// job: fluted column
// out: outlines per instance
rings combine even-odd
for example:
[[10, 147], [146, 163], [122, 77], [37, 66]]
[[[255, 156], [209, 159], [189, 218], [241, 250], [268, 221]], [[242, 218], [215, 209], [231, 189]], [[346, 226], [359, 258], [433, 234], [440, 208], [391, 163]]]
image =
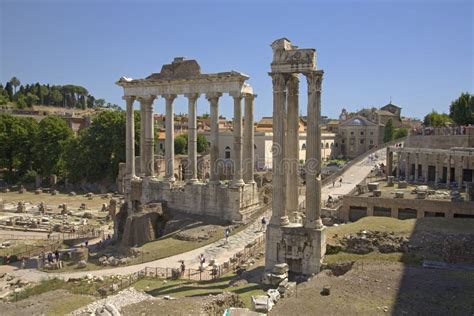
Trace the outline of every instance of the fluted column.
[[211, 137], [210, 160], [210, 183], [218, 183], [219, 181], [218, 167], [217, 164], [219, 156], [219, 114], [218, 103], [219, 99], [222, 95], [222, 93], [207, 93], [206, 97], [210, 103], [211, 127]]
[[458, 189], [462, 189], [463, 185], [463, 161], [461, 156], [458, 156], [458, 160], [457, 164], [455, 161], [455, 167], [456, 165], [455, 171], [456, 177], [456, 181], [458, 185]]
[[389, 145], [386, 149], [386, 177], [391, 176], [393, 171], [393, 153], [391, 150], [390, 146]]
[[399, 179], [400, 179], [400, 172], [401, 162], [402, 154], [401, 152], [397, 152], [397, 161], [396, 178]]
[[254, 102], [255, 94], [244, 94], [245, 104], [244, 124], [243, 139], [243, 179], [245, 183], [254, 183], [254, 171], [255, 165], [254, 156], [254, 118], [253, 114]]
[[133, 105], [136, 98], [133, 96], [124, 96], [123, 98], [126, 102], [126, 173], [127, 177], [131, 179], [135, 177], [135, 141], [134, 118], [134, 112]]
[[165, 180], [169, 182], [173, 182], [176, 180], [174, 176], [174, 119], [173, 102], [176, 97], [176, 94], [166, 94], [162, 96], [166, 99], [166, 127], [165, 150]]
[[194, 93], [192, 94], [184, 94], [188, 99], [188, 169], [187, 167], [188, 178], [187, 179], [189, 183], [193, 183], [198, 181], [197, 176], [197, 132], [196, 128], [197, 124], [196, 111], [197, 99], [199, 98], [199, 94]]
[[245, 184], [243, 180], [242, 173], [242, 107], [241, 103], [243, 96], [241, 93], [230, 93], [234, 100], [234, 106], [233, 129], [233, 151], [234, 151], [232, 159], [234, 168], [233, 175], [232, 186], [237, 187], [242, 186]]
[[451, 157], [449, 154], [447, 157], [447, 171], [446, 184], [449, 185], [451, 181]]
[[155, 96], [150, 96], [144, 97], [140, 97], [139, 99], [142, 109], [142, 113], [144, 113], [143, 120], [144, 118], [144, 125], [141, 126], [145, 128], [144, 129], [142, 136], [144, 138], [143, 143], [143, 159], [140, 160], [143, 162], [141, 170], [142, 174], [147, 177], [153, 177], [154, 175], [154, 133], [153, 110], [153, 103]]
[[427, 154], [425, 154], [423, 159], [422, 168], [422, 173], [423, 181], [424, 183], [428, 183], [428, 167], [429, 169], [428, 163], [428, 159], [429, 159]]
[[287, 214], [295, 215], [298, 210], [298, 182], [299, 173], [298, 175], [299, 159], [299, 116], [299, 81], [298, 74], [292, 74], [287, 81], [287, 135], [286, 146], [287, 154], [285, 162], [286, 168], [288, 168], [287, 173], [286, 200], [286, 210]]
[[440, 172], [442, 169], [442, 165], [440, 161], [440, 157], [441, 156], [437, 155], [435, 165], [435, 176], [434, 183], [436, 186], [439, 182], [440, 176]]
[[315, 71], [306, 74], [308, 86], [308, 99], [307, 122], [306, 163], [306, 214], [305, 227], [319, 229], [323, 227], [321, 219], [321, 151], [320, 147], [321, 141], [321, 133], [320, 129], [321, 119], [321, 87], [323, 76], [323, 71]]
[[273, 126], [272, 165], [273, 174], [272, 178], [273, 186], [272, 211], [272, 216], [270, 220], [270, 224], [275, 225], [286, 225], [289, 223], [285, 208], [286, 206], [286, 175], [284, 171], [285, 149], [285, 128], [286, 106], [286, 79], [284, 75], [279, 73], [270, 73], [273, 84]]

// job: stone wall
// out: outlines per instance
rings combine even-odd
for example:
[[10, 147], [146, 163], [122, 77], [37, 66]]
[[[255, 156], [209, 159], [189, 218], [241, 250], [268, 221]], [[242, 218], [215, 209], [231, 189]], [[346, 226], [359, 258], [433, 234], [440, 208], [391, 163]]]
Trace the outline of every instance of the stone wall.
[[409, 135], [405, 143], [405, 147], [418, 148], [449, 149], [453, 147], [474, 147], [474, 137], [469, 135]]
[[374, 216], [374, 209], [383, 208], [388, 208], [391, 212], [391, 217], [400, 218], [399, 212], [407, 209], [412, 210], [416, 210], [416, 217], [421, 218], [425, 216], [427, 212], [432, 213], [443, 213], [445, 217], [452, 218], [456, 215], [465, 216], [474, 216], [474, 202], [452, 202], [448, 200], [435, 200], [413, 199], [404, 199], [368, 197], [352, 196], [344, 196], [343, 202], [343, 206], [340, 213], [341, 218], [346, 221], [349, 221], [350, 211], [351, 208], [367, 208], [367, 216]]
[[257, 188], [257, 184], [246, 184], [241, 187], [231, 187], [225, 184], [218, 184], [200, 183], [180, 185], [172, 185], [169, 183], [155, 180], [143, 179], [132, 182], [132, 200], [137, 200], [144, 204], [151, 202], [160, 202], [164, 204], [168, 210], [176, 210], [185, 213], [206, 216], [212, 216], [223, 220], [240, 222], [244, 222], [248, 221], [253, 213], [259, 209], [259, 201]]

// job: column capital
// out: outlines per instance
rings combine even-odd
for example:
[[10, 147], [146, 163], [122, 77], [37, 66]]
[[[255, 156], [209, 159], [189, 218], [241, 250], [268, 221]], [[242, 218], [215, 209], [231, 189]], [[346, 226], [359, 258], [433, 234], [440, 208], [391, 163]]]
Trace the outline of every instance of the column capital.
[[286, 82], [288, 78], [288, 76], [287, 74], [277, 73], [269, 73], [269, 74], [272, 78], [273, 87], [273, 91], [274, 93], [278, 93], [285, 92], [286, 88]]
[[163, 94], [162, 97], [168, 102], [173, 102], [174, 100], [177, 96], [176, 94]]
[[323, 73], [325, 73], [321, 70], [316, 70], [318, 71], [314, 71], [305, 73], [306, 79], [307, 79], [308, 89], [308, 93], [314, 92], [316, 91], [321, 92], [321, 88], [323, 77]]
[[258, 96], [257, 94], [247, 93], [243, 93], [243, 97], [247, 100], [253, 100]]
[[243, 97], [243, 93], [239, 92], [230, 92], [229, 95], [235, 99], [242, 99]]
[[198, 93], [188, 93], [184, 94], [185, 97], [191, 100], [197, 100], [200, 96], [200, 94]]
[[137, 99], [136, 96], [128, 95], [126, 95], [121, 98], [127, 102], [133, 102]]
[[209, 92], [211, 93], [206, 93], [206, 99], [210, 101], [214, 100], [218, 100], [222, 95], [222, 93], [218, 92]]
[[140, 96], [137, 98], [140, 103], [145, 104], [152, 104], [156, 97], [155, 95], [149, 95], [145, 96]]

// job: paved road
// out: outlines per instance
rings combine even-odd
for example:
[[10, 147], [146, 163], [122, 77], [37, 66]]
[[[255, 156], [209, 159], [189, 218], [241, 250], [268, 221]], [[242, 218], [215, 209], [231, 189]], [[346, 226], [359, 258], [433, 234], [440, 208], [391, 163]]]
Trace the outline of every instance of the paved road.
[[[139, 271], [146, 267], [178, 268], [180, 259], [184, 261], [187, 268], [198, 268], [199, 264], [198, 257], [203, 252], [206, 258], [215, 258], [218, 263], [222, 263], [236, 253], [244, 249], [245, 245], [253, 241], [263, 234], [260, 230], [260, 218], [259, 218], [242, 231], [234, 235], [230, 236], [227, 244], [222, 240], [213, 243], [185, 253], [137, 265], [113, 268], [91, 271], [59, 273], [47, 273], [39, 271], [35, 269], [26, 269], [22, 270], [11, 266], [0, 266], [0, 273], [5, 272], [19, 276], [30, 281], [38, 281], [44, 278], [55, 277], [66, 279], [70, 277], [80, 277], [90, 274], [95, 276], [126, 275]], [[340, 186], [337, 182], [334, 188], [331, 184], [327, 185], [322, 188], [322, 198], [327, 200], [329, 194], [335, 196], [347, 194], [360, 182], [368, 175], [376, 163], [385, 162], [385, 149], [382, 149], [377, 152], [379, 158], [377, 162], [370, 162], [368, 157], [348, 169], [342, 176], [343, 181]], [[263, 215], [268, 219], [271, 214], [269, 210]]]

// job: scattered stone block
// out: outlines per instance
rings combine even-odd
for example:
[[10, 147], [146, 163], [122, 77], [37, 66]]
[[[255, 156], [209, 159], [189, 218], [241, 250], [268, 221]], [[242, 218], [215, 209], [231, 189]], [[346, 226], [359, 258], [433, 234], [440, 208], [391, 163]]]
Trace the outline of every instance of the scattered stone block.
[[395, 198], [404, 198], [404, 192], [402, 191], [396, 191], [395, 194]]
[[272, 300], [267, 296], [259, 295], [261, 296], [252, 296], [252, 310], [257, 312], [268, 313], [272, 308], [274, 304]]
[[275, 304], [280, 298], [280, 292], [276, 289], [270, 289], [267, 291], [267, 295]]
[[289, 270], [289, 268], [287, 263], [279, 263], [281, 264], [276, 264], [273, 269], [273, 271], [275, 274], [279, 274], [279, 275], [287, 273]]
[[373, 196], [376, 197], [381, 197], [382, 193], [381, 190], [373, 190]]
[[87, 266], [87, 262], [84, 260], [80, 260], [77, 265], [78, 268], [85, 268]]
[[398, 184], [398, 188], [400, 189], [404, 189], [408, 187], [408, 183], [405, 181], [399, 181]]
[[417, 199], [426, 199], [426, 191], [420, 191], [418, 192], [417, 193]]
[[36, 194], [34, 195], [38, 195], [42, 193], [42, 190], [40, 189], [36, 189], [34, 193]]
[[394, 184], [394, 176], [388, 176], [387, 179], [387, 186], [393, 186]]
[[76, 196], [76, 193], [73, 191], [71, 191], [71, 193], [70, 191], [68, 195], [71, 196]]
[[368, 190], [371, 192], [375, 191], [373, 190], [378, 190], [379, 188], [379, 183], [377, 182], [370, 182], [372, 183], [368, 183]]

